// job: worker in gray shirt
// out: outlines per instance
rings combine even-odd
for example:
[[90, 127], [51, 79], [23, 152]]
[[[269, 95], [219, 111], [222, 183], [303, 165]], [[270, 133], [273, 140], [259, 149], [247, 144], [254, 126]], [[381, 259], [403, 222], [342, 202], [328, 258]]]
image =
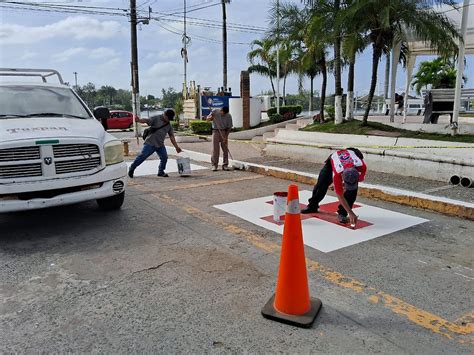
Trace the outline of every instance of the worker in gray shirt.
[[223, 164], [222, 166], [223, 170], [229, 170], [228, 165], [229, 164], [228, 159], [229, 152], [228, 145], [228, 137], [232, 129], [233, 125], [232, 121], [232, 117], [227, 106], [225, 106], [220, 109], [216, 109], [211, 112], [207, 117], [207, 121], [212, 121], [212, 135], [213, 149], [211, 158], [212, 170], [217, 172], [219, 162], [220, 148], [222, 148], [223, 154]]
[[171, 142], [175, 148], [178, 154], [182, 151], [178, 145], [175, 138], [173, 129], [170, 123], [174, 118], [175, 114], [173, 110], [169, 109], [162, 115], [153, 116], [148, 119], [138, 119], [137, 122], [149, 124], [151, 132], [146, 138], [141, 153], [136, 158], [130, 167], [128, 173], [129, 177], [133, 178], [135, 169], [151, 155], [156, 152], [160, 159], [160, 163], [158, 169], [158, 177], [168, 177], [165, 171], [168, 157], [164, 142], [167, 134], [169, 137]]

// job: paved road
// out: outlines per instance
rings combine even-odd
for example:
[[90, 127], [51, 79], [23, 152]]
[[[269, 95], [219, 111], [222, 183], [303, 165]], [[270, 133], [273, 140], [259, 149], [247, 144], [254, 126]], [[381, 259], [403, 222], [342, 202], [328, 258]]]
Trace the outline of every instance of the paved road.
[[287, 186], [287, 181], [237, 171], [213, 173], [204, 169], [187, 178], [159, 179], [153, 176], [134, 179], [128, 191], [124, 208], [118, 212], [102, 213], [91, 203], [25, 213], [0, 215], [0, 352], [101, 352], [108, 353], [151, 352], [169, 353], [188, 352], [237, 352], [412, 353], [466, 353], [472, 350], [472, 280], [472, 259], [474, 223], [386, 203], [364, 200], [360, 201], [425, 218], [430, 222], [367, 242], [326, 254], [306, 247], [311, 294], [323, 300], [323, 311], [312, 329], [300, 329], [265, 320], [259, 312], [274, 290], [279, 257], [280, 236], [217, 209], [213, 205], [268, 195]]

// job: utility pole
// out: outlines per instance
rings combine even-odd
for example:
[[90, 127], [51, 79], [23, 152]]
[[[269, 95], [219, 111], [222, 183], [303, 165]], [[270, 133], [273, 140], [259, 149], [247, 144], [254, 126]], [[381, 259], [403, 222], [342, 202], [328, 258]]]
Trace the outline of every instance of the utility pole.
[[223, 41], [223, 86], [226, 93], [227, 90], [227, 58], [227, 30], [226, 19], [227, 21], [226, 14], [226, 3], [230, 3], [230, 0], [221, 0], [222, 5], [223, 27], [223, 31], [222, 35]]
[[[139, 87], [138, 64], [137, 32], [137, 19], [136, 4], [136, 0], [130, 0], [130, 13], [131, 35], [131, 76], [132, 98], [132, 109], [134, 117], [140, 117], [140, 104]], [[139, 131], [138, 122], [134, 122], [134, 133], [138, 144], [139, 142]]]
[[75, 88], [76, 90], [78, 85], [77, 78], [78, 72], [74, 71], [76, 72], [73, 72], [73, 73], [75, 77]]
[[182, 55], [184, 63], [184, 73], [183, 98], [186, 100], [188, 97], [187, 82], [187, 63], [188, 59], [187, 48], [188, 41], [187, 34], [187, 22], [186, 24], [187, 16], [187, 7], [186, 0], [182, 0], [184, 1], [184, 19], [183, 38], [182, 40], [183, 44]]
[[277, 64], [276, 62], [277, 68], [276, 67], [277, 76], [276, 80], [277, 84], [277, 102], [276, 106], [277, 110], [277, 113], [280, 114], [280, 62], [280, 19], [279, 4], [279, 0], [277, 0]]

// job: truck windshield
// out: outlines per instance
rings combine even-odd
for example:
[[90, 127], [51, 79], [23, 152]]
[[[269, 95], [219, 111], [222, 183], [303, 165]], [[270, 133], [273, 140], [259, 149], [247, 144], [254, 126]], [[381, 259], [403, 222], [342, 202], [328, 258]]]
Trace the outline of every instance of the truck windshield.
[[0, 86], [0, 119], [6, 119], [18, 117], [34, 117], [39, 119], [49, 116], [62, 116], [70, 118], [85, 119], [93, 118], [71, 89], [67, 88], [25, 86], [15, 85], [7, 86]]

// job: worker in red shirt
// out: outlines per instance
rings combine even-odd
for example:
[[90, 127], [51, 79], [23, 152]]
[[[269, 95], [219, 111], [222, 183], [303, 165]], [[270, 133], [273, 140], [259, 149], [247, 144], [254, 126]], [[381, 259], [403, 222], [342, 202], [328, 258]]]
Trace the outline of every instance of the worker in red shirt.
[[324, 198], [330, 185], [334, 182], [334, 189], [340, 203], [338, 209], [338, 219], [340, 223], [346, 224], [350, 221], [351, 225], [355, 226], [358, 218], [352, 210], [353, 205], [357, 197], [358, 183], [364, 180], [367, 168], [363, 160], [363, 155], [357, 148], [349, 148], [344, 150], [340, 150], [330, 155], [326, 161], [320, 173], [307, 207], [300, 212], [304, 214], [318, 213], [319, 204]]

